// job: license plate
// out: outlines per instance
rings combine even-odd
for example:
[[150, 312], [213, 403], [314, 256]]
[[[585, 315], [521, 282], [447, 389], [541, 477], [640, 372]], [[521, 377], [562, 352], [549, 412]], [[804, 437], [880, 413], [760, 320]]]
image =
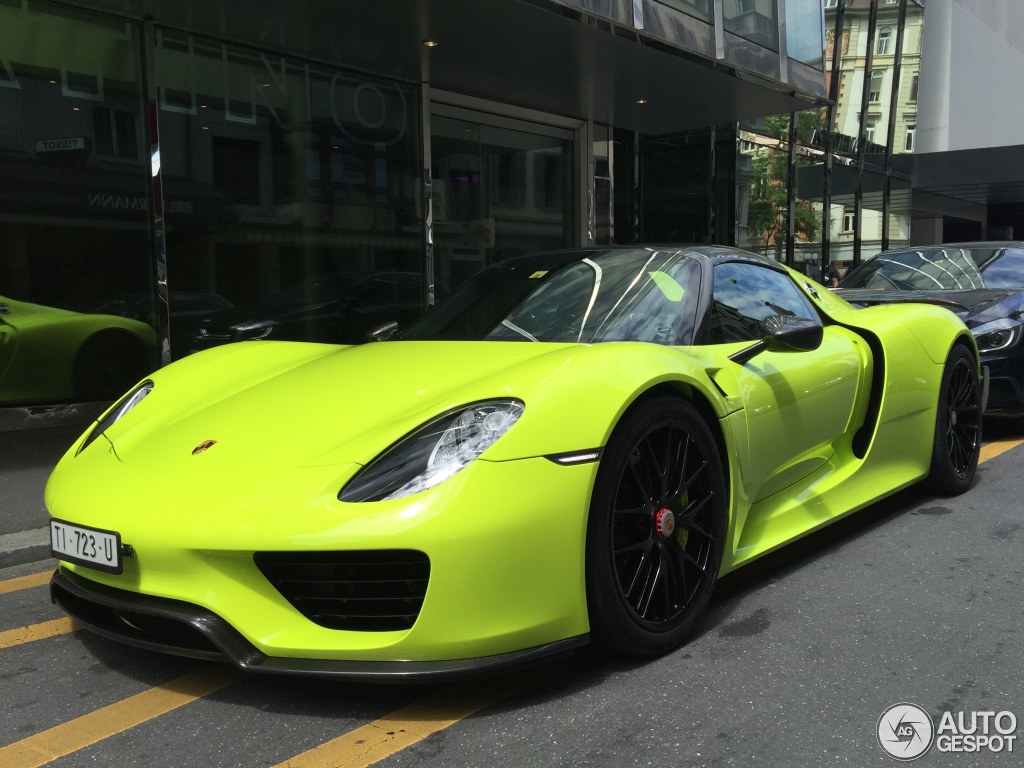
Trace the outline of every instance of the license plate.
[[115, 574], [121, 574], [123, 570], [120, 535], [118, 532], [103, 530], [54, 519], [50, 521], [51, 544], [51, 555], [56, 558], [99, 570]]

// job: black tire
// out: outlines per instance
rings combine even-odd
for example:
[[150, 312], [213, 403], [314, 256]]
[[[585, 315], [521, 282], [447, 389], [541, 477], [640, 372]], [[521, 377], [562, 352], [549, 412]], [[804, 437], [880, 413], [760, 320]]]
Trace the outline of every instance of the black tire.
[[982, 439], [981, 389], [975, 358], [966, 347], [958, 345], [951, 350], [944, 367], [938, 400], [932, 456], [928, 481], [934, 490], [944, 495], [959, 495], [969, 488], [977, 470]]
[[586, 547], [586, 587], [592, 641], [601, 647], [626, 655], [648, 657], [672, 651], [688, 639], [713, 590], [726, 540], [726, 490], [721, 458], [711, 431], [695, 407], [680, 397], [660, 396], [639, 404], [616, 428], [599, 466], [589, 516]]
[[140, 379], [153, 369], [153, 362], [142, 341], [127, 331], [108, 329], [96, 333], [86, 339], [79, 348], [74, 361], [72, 374], [76, 397], [83, 401], [104, 401], [116, 399]]

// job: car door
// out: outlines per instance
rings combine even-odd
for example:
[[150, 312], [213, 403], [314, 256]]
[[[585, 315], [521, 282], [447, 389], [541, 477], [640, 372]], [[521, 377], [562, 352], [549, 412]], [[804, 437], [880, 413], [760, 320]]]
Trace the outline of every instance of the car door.
[[[866, 344], [852, 332], [835, 325], [824, 326], [822, 344], [813, 351], [764, 351], [743, 364], [731, 363], [727, 369], [743, 407], [746, 426], [748, 460], [744, 480], [750, 502], [755, 502], [799, 481], [829, 460], [838, 439], [850, 430], [863, 377]], [[822, 323], [817, 312], [786, 272], [754, 263], [737, 261], [716, 264], [714, 268], [709, 342], [743, 348], [760, 339], [759, 321], [773, 315], [791, 315]]]

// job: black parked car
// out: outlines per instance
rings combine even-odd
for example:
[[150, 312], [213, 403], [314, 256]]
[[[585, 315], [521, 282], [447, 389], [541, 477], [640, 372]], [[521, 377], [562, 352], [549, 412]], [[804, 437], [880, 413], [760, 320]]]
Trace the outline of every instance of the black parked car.
[[393, 320], [404, 326], [421, 313], [423, 308], [421, 274], [407, 272], [330, 273], [311, 279], [263, 303], [233, 308], [207, 315], [189, 335], [189, 351], [193, 352], [229, 342], [264, 339], [352, 344], [363, 343], [367, 331], [379, 324]]
[[[170, 341], [172, 354], [176, 357], [183, 356], [188, 345], [188, 335], [193, 331], [200, 320], [214, 312], [232, 308], [233, 304], [222, 296], [210, 293], [170, 291], [169, 298]], [[115, 298], [94, 309], [94, 313], [117, 315], [142, 321], [155, 328], [156, 322], [153, 294], [147, 293], [139, 293]]]
[[986, 415], [1024, 416], [1024, 345], [1021, 341], [1024, 311], [1024, 241], [945, 244], [915, 247], [881, 253], [864, 262], [845, 276], [836, 292], [852, 303], [868, 304], [918, 300], [946, 304], [964, 320], [977, 339], [982, 365], [988, 368], [989, 386]]

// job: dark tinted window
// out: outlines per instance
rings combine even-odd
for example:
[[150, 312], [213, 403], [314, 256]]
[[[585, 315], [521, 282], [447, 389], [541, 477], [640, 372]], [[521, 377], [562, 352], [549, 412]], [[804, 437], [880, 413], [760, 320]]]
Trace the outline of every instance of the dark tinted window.
[[842, 283], [842, 288], [862, 288], [878, 290], [970, 290], [979, 288], [1024, 290], [1024, 249], [983, 246], [967, 248], [945, 246], [879, 254], [850, 274]]
[[699, 286], [699, 266], [685, 251], [637, 248], [578, 254], [575, 258], [565, 253], [548, 255], [549, 263], [544, 263], [544, 256], [510, 261], [478, 273], [420, 319], [402, 335], [406, 339], [462, 339], [569, 342], [640, 341], [669, 345], [684, 345], [692, 342]]
[[987, 286], [978, 266], [992, 260], [996, 253], [994, 249], [973, 250], [957, 248], [923, 248], [918, 250], [883, 253], [875, 257], [850, 274], [843, 280], [842, 288], [864, 288], [876, 290], [968, 290]]
[[710, 343], [725, 343], [741, 341], [754, 341], [760, 338], [759, 321], [774, 315], [792, 315], [803, 318], [818, 320], [818, 316], [787, 275], [766, 267], [743, 263], [723, 263], [714, 268], [714, 304]]

